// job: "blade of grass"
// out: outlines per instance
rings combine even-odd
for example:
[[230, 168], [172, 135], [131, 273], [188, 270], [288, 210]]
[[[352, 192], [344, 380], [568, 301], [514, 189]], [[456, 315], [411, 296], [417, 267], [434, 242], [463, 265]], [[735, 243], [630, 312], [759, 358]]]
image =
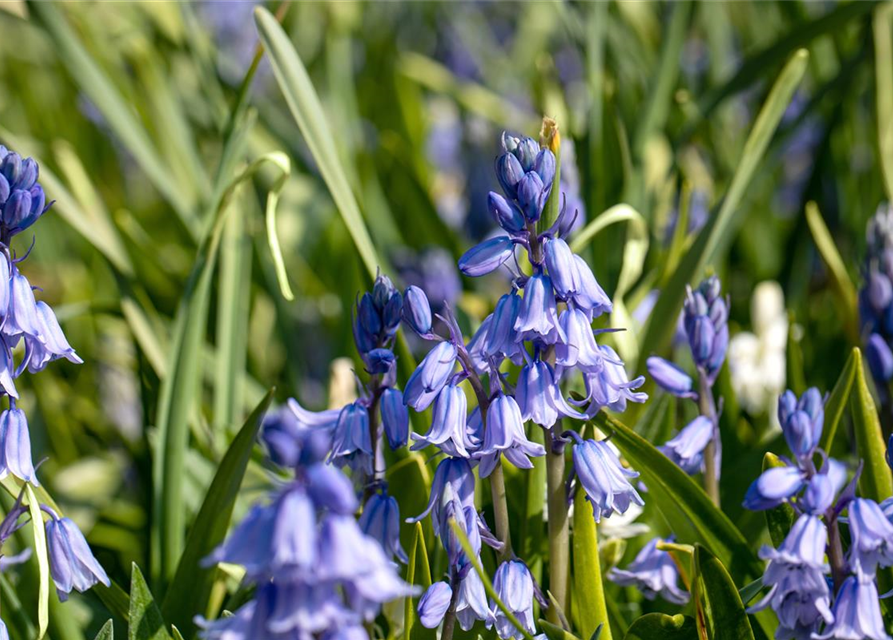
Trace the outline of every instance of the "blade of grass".
[[742, 219], [740, 204], [782, 116], [806, 70], [808, 51], [800, 50], [787, 63], [773, 86], [745, 144], [741, 159], [720, 207], [700, 233], [696, 241], [675, 270], [667, 285], [662, 291], [645, 329], [640, 353], [647, 355], [660, 350], [666, 345], [675, 327], [678, 313], [681, 308], [686, 286], [695, 279], [709, 262], [714, 261], [733, 238]]
[[861, 362], [861, 355], [858, 348], [854, 347], [850, 354], [838, 379], [825, 404], [824, 409], [825, 418], [821, 444], [821, 448], [830, 454], [839, 424], [847, 407], [853, 384], [856, 378], [856, 369]]
[[586, 499], [585, 492], [578, 490], [574, 500], [573, 531], [573, 576], [575, 615], [582, 638], [591, 638], [600, 625], [604, 625], [600, 636], [605, 640], [612, 640], [612, 636], [606, 604], [598, 550], [596, 526], [591, 503]]
[[31, 483], [25, 483], [25, 490], [31, 521], [33, 533], [33, 554], [37, 561], [39, 569], [38, 620], [38, 640], [44, 637], [47, 631], [49, 623], [50, 572], [47, 545], [46, 531], [44, 527], [42, 514], [39, 502]]
[[375, 277], [381, 262], [373, 245], [355, 197], [339, 159], [325, 113], [307, 72], [290, 40], [273, 15], [260, 6], [255, 11], [255, 18], [260, 36], [271, 62], [278, 83], [293, 116], [315, 160], [364, 264], [371, 278]]
[[163, 600], [162, 609], [164, 620], [185, 630], [191, 629], [193, 616], [204, 613], [213, 584], [217, 567], [202, 567], [201, 562], [225, 537], [238, 493], [242, 483], [263, 418], [273, 397], [274, 389], [271, 389], [247, 419], [221, 461], [190, 532], [184, 551], [179, 561], [174, 579]]

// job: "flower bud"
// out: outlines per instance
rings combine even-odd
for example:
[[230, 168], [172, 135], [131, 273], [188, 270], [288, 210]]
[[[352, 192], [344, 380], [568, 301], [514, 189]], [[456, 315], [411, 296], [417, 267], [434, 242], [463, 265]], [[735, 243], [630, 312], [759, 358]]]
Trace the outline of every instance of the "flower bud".
[[540, 145], [533, 138], [527, 137], [519, 142], [517, 147], [513, 152], [519, 161], [524, 172], [529, 172], [533, 170], [537, 156], [540, 151]]
[[893, 299], [893, 287], [888, 277], [876, 270], [872, 268], [867, 285], [867, 291], [868, 299], [873, 309], [877, 313], [881, 313], [888, 307]]
[[893, 376], [893, 353], [887, 343], [879, 333], [872, 333], [868, 341], [866, 348], [866, 357], [869, 367], [874, 378], [883, 382], [889, 382]]
[[545, 202], [545, 191], [543, 181], [537, 173], [531, 171], [525, 174], [518, 185], [518, 201], [524, 215], [529, 221], [534, 222], [538, 220], [542, 212]]
[[365, 331], [372, 336], [378, 336], [382, 330], [382, 322], [380, 313], [376, 306], [372, 295], [368, 292], [363, 294], [358, 304], [357, 315], [357, 319]]
[[690, 322], [691, 329], [688, 334], [689, 343], [694, 361], [699, 366], [705, 367], [712, 353], [713, 345], [716, 333], [713, 325], [708, 316], [700, 315], [694, 317]]
[[380, 312], [383, 312], [388, 302], [391, 298], [397, 292], [388, 276], [379, 274], [374, 283], [371, 295], [375, 308]]
[[30, 192], [22, 190], [14, 190], [4, 206], [2, 220], [3, 224], [12, 228], [17, 227], [23, 220], [27, 219], [31, 212], [32, 202], [32, 198]]
[[525, 225], [525, 220], [521, 212], [513, 205], [497, 193], [490, 191], [488, 197], [488, 209], [500, 226], [509, 233], [516, 233], [522, 230]]
[[11, 186], [15, 185], [21, 173], [22, 160], [18, 153], [11, 152], [5, 157], [0, 165], [0, 171], [6, 178]]
[[384, 330], [387, 336], [392, 337], [396, 332], [399, 327], [399, 324], [402, 317], [403, 307], [403, 298], [399, 291], [394, 291], [386, 303], [382, 311], [382, 322]]
[[555, 176], [556, 166], [556, 162], [555, 157], [551, 150], [547, 149], [541, 149], [537, 155], [534, 164], [534, 170], [540, 177], [543, 183], [547, 188], [552, 185]]
[[422, 289], [414, 285], [410, 285], [404, 292], [403, 297], [403, 320], [417, 333], [423, 336], [431, 333], [432, 329], [432, 316], [431, 309], [428, 298]]
[[19, 175], [12, 187], [13, 189], [30, 190], [36, 183], [38, 176], [38, 164], [31, 158], [27, 158], [22, 163]]
[[394, 353], [390, 349], [384, 348], [376, 348], [362, 354], [366, 367], [368, 373], [373, 375], [386, 373], [390, 371], [396, 360]]
[[0, 207], [6, 202], [9, 197], [11, 191], [9, 183], [5, 176], [0, 173]]
[[696, 395], [693, 391], [693, 379], [681, 369], [674, 364], [662, 358], [655, 356], [647, 358], [646, 364], [648, 372], [654, 380], [661, 388], [675, 396], [680, 397], [691, 397]]
[[450, 342], [441, 342], [433, 349], [427, 355], [412, 374], [405, 387], [403, 398], [404, 404], [412, 407], [417, 411], [423, 411], [431, 404], [440, 391], [446, 384], [453, 371], [458, 353], [456, 346]]
[[506, 196], [511, 199], [517, 199], [517, 188], [518, 184], [525, 173], [518, 159], [511, 153], [505, 153], [497, 158], [496, 165], [496, 170], [497, 178]]
[[798, 492], [802, 488], [805, 481], [803, 474], [797, 467], [774, 467], [766, 470], [753, 482], [746, 493], [743, 505], [746, 509], [757, 511], [770, 509], [778, 506]]
[[458, 262], [459, 269], [464, 274], [471, 277], [476, 277], [488, 274], [498, 268], [512, 256], [514, 249], [514, 242], [507, 236], [502, 235], [490, 239], [478, 244], [465, 252]]
[[358, 523], [362, 531], [376, 540], [380, 543], [389, 561], [395, 556], [403, 563], [408, 563], [408, 558], [400, 543], [399, 534], [400, 517], [398, 504], [396, 500], [385, 492], [381, 494], [376, 493], [369, 497], [364, 507]]
[[578, 280], [578, 270], [573, 253], [565, 241], [559, 238], [552, 238], [545, 243], [545, 260], [548, 271], [556, 291], [561, 297], [566, 299], [576, 293], [579, 287]]
[[452, 591], [449, 584], [444, 581], [439, 581], [431, 585], [425, 592], [419, 600], [418, 609], [419, 619], [422, 625], [429, 629], [435, 629], [443, 620], [452, 598]]
[[403, 402], [403, 394], [396, 389], [388, 388], [382, 394], [380, 401], [380, 414], [385, 435], [392, 450], [396, 450], [402, 447], [407, 443], [409, 430], [409, 417], [407, 409]]

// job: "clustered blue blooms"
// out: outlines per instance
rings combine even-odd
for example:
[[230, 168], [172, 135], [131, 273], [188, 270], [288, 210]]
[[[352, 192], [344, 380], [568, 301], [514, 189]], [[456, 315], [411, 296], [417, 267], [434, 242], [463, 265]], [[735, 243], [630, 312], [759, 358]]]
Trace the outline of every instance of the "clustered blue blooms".
[[[576, 473], [598, 520], [643, 501], [629, 480], [638, 474], [623, 467], [612, 444], [582, 439], [575, 431], [559, 432], [561, 418], [589, 419], [603, 408], [624, 412], [627, 402], [645, 402], [647, 395], [635, 391], [645, 378], [628, 379], [622, 360], [610, 346], [597, 344], [592, 319], [610, 311], [613, 305], [584, 260], [570, 249], [562, 233], [574, 226], [565, 207], [549, 229], [541, 232], [536, 229], [550, 196], [555, 175], [555, 156], [531, 138], [516, 138], [503, 133], [501, 154], [496, 161], [496, 173], [504, 195], [490, 192], [487, 205], [502, 232], [468, 250], [459, 260], [459, 270], [468, 277], [484, 276], [505, 265], [512, 276], [511, 291], [503, 295], [467, 343], [448, 305], [438, 317], [446, 327], [446, 338], [434, 333], [430, 323], [408, 323], [422, 338], [437, 343], [418, 366], [404, 388], [404, 404], [420, 412], [433, 405], [432, 427], [426, 434], [412, 434], [413, 450], [433, 446], [445, 456], [436, 469], [428, 508], [419, 518], [430, 515], [434, 529], [447, 549], [453, 546], [449, 521], [453, 516], [479, 554], [482, 540], [499, 551], [507, 541], [494, 538], [481, 514], [474, 513], [475, 466], [481, 479], [490, 477], [505, 460], [521, 469], [533, 468], [532, 458], [546, 455], [544, 446], [527, 438], [525, 423], [530, 420], [544, 429], [559, 452], [572, 438]], [[453, 606], [462, 629], [469, 629], [476, 619], [495, 629], [500, 638], [520, 637], [520, 633], [486, 597], [469, 559], [459, 552], [450, 554], [449, 579], [432, 585], [419, 604], [420, 617], [425, 626], [437, 627]], [[529, 633], [535, 633], [532, 617], [533, 598], [541, 595], [523, 561], [511, 557], [499, 565], [493, 587]], [[566, 398], [560, 386], [579, 373], [585, 392], [578, 401]], [[512, 385], [501, 369], [507, 359], [522, 369]], [[418, 303], [429, 320], [427, 301], [404, 298], [409, 317]], [[469, 414], [466, 393], [460, 385], [467, 380], [478, 403]], [[520, 247], [525, 253], [531, 275], [523, 275], [516, 250]]]
[[[0, 396], [8, 397], [9, 407], [0, 414], [0, 477], [11, 475], [26, 483], [39, 485], [32, 457], [29, 429], [25, 413], [16, 405], [19, 397], [15, 382], [25, 370], [33, 374], [41, 371], [53, 360], [64, 358], [75, 364], [83, 363], [68, 342], [51, 307], [44, 302], [35, 300], [34, 288], [18, 267], [29, 255], [17, 257], [10, 247], [12, 238], [34, 224], [50, 207], [40, 184], [38, 163], [29, 157], [25, 159], [0, 144], [0, 281], [6, 284], [0, 287]], [[50, 505], [40, 505], [41, 510], [49, 516], [45, 524], [51, 573], [60, 600], [66, 600], [72, 590], [85, 591], [97, 583], [110, 584], [107, 574], [95, 558], [83, 534], [71, 519], [61, 516]], [[0, 525], [0, 546], [25, 523], [19, 520], [29, 515], [20, 496]], [[17, 365], [14, 359], [13, 350], [23, 342], [23, 355]], [[20, 555], [0, 562], [1, 567], [28, 556]], [[6, 638], [6, 627], [0, 620], [0, 638]]]
[[887, 203], [882, 203], [867, 225], [867, 254], [863, 271], [864, 285], [859, 294], [858, 302], [863, 336], [866, 343], [866, 358], [873, 377], [877, 383], [878, 392], [884, 400], [890, 399], [887, 385], [893, 377], [893, 302], [893, 208]]
[[[369, 637], [363, 625], [374, 620], [385, 602], [416, 594], [416, 590], [401, 580], [393, 560], [408, 561], [399, 539], [400, 514], [396, 500], [388, 495], [381, 447], [385, 439], [393, 450], [407, 445], [410, 418], [396, 387], [396, 359], [391, 348], [402, 320], [419, 330], [432, 321], [418, 301], [428, 302], [416, 287], [409, 287], [402, 295], [385, 275], [378, 275], [371, 292], [364, 293], [357, 302], [353, 325], [354, 340], [369, 375], [369, 383], [360, 385], [360, 398], [340, 408], [313, 413], [293, 399], [266, 417], [261, 435], [272, 463], [294, 472], [294, 477], [275, 489], [268, 502], [256, 505], [228, 537], [206, 560], [206, 564], [225, 562], [245, 566], [247, 580], [258, 586], [255, 597], [229, 617], [210, 622], [201, 619], [202, 637], [211, 640], [256, 640], [319, 636], [327, 640]], [[354, 517], [360, 505], [358, 491], [366, 498], [361, 516]], [[350, 469], [353, 483], [338, 467]], [[410, 309], [403, 300], [414, 301]]]
[[713, 395], [713, 387], [720, 369], [725, 361], [729, 338], [727, 322], [728, 318], [728, 301], [721, 296], [721, 283], [715, 275], [704, 280], [694, 292], [689, 288], [684, 305], [683, 316], [683, 327], [693, 362], [697, 371], [698, 387], [693, 378], [676, 364], [657, 356], [649, 357], [646, 364], [649, 373], [661, 388], [677, 397], [690, 399], [699, 403], [701, 414], [661, 447], [662, 451], [688, 474], [698, 473], [705, 468], [705, 452], [709, 444], [715, 443], [714, 467], [718, 476], [721, 465], [721, 446], [718, 427], [718, 422]]
[[[887, 516], [893, 516], [893, 503], [888, 500], [882, 505], [856, 495], [856, 486], [861, 466], [850, 481], [844, 464], [830, 457], [819, 447], [824, 417], [823, 399], [817, 389], [811, 387], [799, 399], [789, 390], [779, 399], [778, 416], [786, 442], [793, 455], [792, 459], [783, 459], [784, 466], [767, 468], [746, 492], [744, 507], [754, 510], [769, 509], [789, 503], [799, 515], [779, 548], [763, 547], [759, 556], [769, 561], [762, 583], [770, 588], [762, 600], [749, 609], [753, 612], [769, 607], [777, 614], [780, 624], [776, 636], [777, 640], [815, 638], [820, 640], [859, 638], [888, 640], [882, 617], [876, 579], [877, 568], [893, 566], [893, 525]], [[848, 524], [850, 536], [849, 549], [845, 554], [838, 523]], [[817, 453], [822, 461], [820, 469], [814, 462]]]

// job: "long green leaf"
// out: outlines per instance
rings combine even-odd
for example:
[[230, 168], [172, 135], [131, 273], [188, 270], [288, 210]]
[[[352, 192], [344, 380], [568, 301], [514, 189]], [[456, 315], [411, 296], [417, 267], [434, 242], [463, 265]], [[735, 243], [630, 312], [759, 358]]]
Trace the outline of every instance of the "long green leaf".
[[138, 566], [134, 563], [132, 567], [128, 636], [128, 640], [170, 640], [170, 636], [166, 630], [164, 621], [152, 594]]
[[573, 580], [574, 592], [573, 596], [578, 630], [583, 638], [591, 638], [600, 625], [604, 624], [601, 635], [606, 640], [611, 640], [612, 636], [604, 593], [598, 548], [596, 527], [591, 504], [585, 497], [585, 492], [579, 490], [574, 500], [573, 533], [573, 563], [574, 573]]
[[178, 183], [168, 170], [145, 130], [116, 88], [99, 66], [90, 56], [59, 10], [55, 3], [30, 1], [28, 5], [31, 13], [39, 19], [49, 33], [61, 61], [80, 87], [102, 113], [111, 128], [138, 163], [149, 179], [182, 219], [185, 225], [194, 235], [198, 236], [198, 221], [193, 208], [194, 204], [179, 188]]
[[745, 144], [740, 162], [720, 207], [701, 231], [693, 245], [675, 270], [667, 285], [662, 291], [649, 320], [642, 340], [640, 353], [647, 355], [660, 350], [667, 344], [676, 325], [675, 319], [681, 308], [686, 286], [698, 277], [706, 265], [717, 258], [735, 235], [744, 215], [739, 208], [744, 195], [761, 161], [781, 118], [806, 70], [809, 52], [800, 49], [788, 62], [773, 86]]
[[25, 491], [32, 525], [33, 539], [33, 549], [39, 568], [38, 619], [38, 640], [44, 637], [48, 628], [49, 620], [50, 573], [46, 533], [40, 508], [40, 504], [31, 483], [25, 483]]
[[880, 502], [893, 495], [893, 478], [885, 457], [886, 447], [878, 413], [866, 381], [861, 353], [858, 349], [854, 349], [855, 373], [854, 389], [850, 399], [858, 456], [865, 462], [859, 482], [860, 496]]
[[579, 638], [562, 627], [549, 622], [543, 619], [539, 619], [537, 623], [545, 636], [550, 640], [580, 640]]
[[659, 613], [649, 613], [635, 620], [626, 633], [624, 640], [699, 640], [698, 631], [696, 621], [691, 617], [680, 614], [670, 615]]
[[858, 317], [856, 288], [851, 279], [842, 258], [839, 253], [829, 230], [815, 202], [808, 202], [805, 209], [807, 222], [818, 250], [829, 270], [834, 288], [841, 300], [843, 307], [843, 324], [852, 342], [858, 341]]
[[843, 416], [849, 400], [853, 384], [856, 378], [856, 370], [861, 362], [861, 355], [858, 348], [853, 348], [836, 383], [825, 404], [824, 411], [824, 426], [821, 443], [821, 448], [830, 454], [839, 424]]
[[162, 382], [157, 414], [159, 449], [155, 455], [154, 476], [155, 501], [152, 534], [152, 576], [162, 582], [172, 578], [182, 553], [185, 531], [185, 513], [182, 491], [186, 452], [189, 440], [188, 420], [197, 400], [200, 375], [201, 350], [203, 346], [210, 298], [212, 278], [231, 197], [237, 188], [256, 174], [260, 167], [270, 163], [284, 173], [290, 165], [288, 158], [280, 153], [271, 153], [257, 159], [233, 180], [221, 201], [208, 233], [201, 243], [191, 274], [177, 311], [166, 375]]
[[315, 160], [364, 264], [370, 276], [374, 278], [381, 263], [373, 245], [346, 173], [339, 160], [333, 137], [322, 106], [305, 68], [288, 37], [273, 15], [260, 6], [255, 11], [255, 18], [260, 36], [271, 62], [277, 81], [301, 133]]
[[[774, 546], [779, 547], [787, 536], [793, 524], [795, 517], [795, 513], [791, 505], [785, 503], [764, 512], [770, 537]], [[763, 472], [770, 468], [786, 466], [775, 454], [768, 452], [764, 455], [763, 464]]]
[[712, 503], [702, 488], [689, 476], [651, 444], [622, 423], [601, 412], [594, 420], [604, 432], [613, 434], [612, 441], [621, 451], [632, 467], [640, 473], [650, 492], [659, 491], [662, 499], [655, 498], [652, 502], [665, 516], [680, 540], [688, 543], [699, 542], [711, 549], [738, 579], [753, 578], [762, 574], [763, 566], [751, 549], [747, 540], [723, 512]]
[[888, 3], [881, 3], [875, 10], [872, 23], [874, 40], [876, 85], [875, 89], [877, 116], [878, 141], [881, 171], [888, 200], [893, 200], [893, 37], [890, 32], [893, 28], [893, 7]]
[[695, 600], [697, 613], [696, 622], [702, 637], [714, 640], [753, 640], [754, 636], [749, 620], [737, 589], [728, 572], [721, 562], [703, 546], [695, 545], [694, 564], [693, 596]]
[[164, 619], [184, 630], [191, 628], [193, 616], [205, 612], [208, 599], [213, 585], [216, 567], [202, 567], [201, 562], [225, 537], [235, 503], [263, 417], [275, 392], [271, 389], [248, 418], [224, 456], [205, 497], [190, 533], [173, 581], [165, 596], [162, 606]]

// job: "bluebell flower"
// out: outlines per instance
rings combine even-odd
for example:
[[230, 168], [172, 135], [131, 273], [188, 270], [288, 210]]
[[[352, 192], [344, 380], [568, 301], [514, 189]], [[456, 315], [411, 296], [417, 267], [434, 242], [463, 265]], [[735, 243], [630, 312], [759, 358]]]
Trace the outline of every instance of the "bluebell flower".
[[494, 314], [490, 314], [482, 321], [480, 325], [466, 345], [466, 350], [472, 362], [474, 371], [477, 375], [481, 375], [489, 370], [489, 363], [488, 356], [485, 352], [485, 347], [490, 328], [493, 323]]
[[450, 567], [460, 570], [469, 564], [469, 559], [456, 533], [451, 525], [451, 521], [455, 521], [464, 532], [475, 557], [479, 556], [482, 544], [482, 538], [479, 523], [479, 516], [474, 506], [463, 506], [458, 498], [453, 498], [445, 501], [443, 518], [440, 531], [436, 532], [446, 552]]
[[809, 459], [819, 444], [823, 427], [824, 414], [822, 396], [816, 388], [809, 388], [798, 401], [792, 391], [786, 391], [779, 400], [778, 411], [778, 418], [786, 440], [792, 452], [800, 459]]
[[873, 579], [868, 579], [862, 576], [856, 575], [847, 578], [838, 591], [833, 610], [833, 621], [828, 624], [821, 634], [814, 635], [815, 640], [854, 640], [858, 639], [881, 640], [890, 640], [890, 636], [886, 633], [876, 584]]
[[550, 277], [545, 275], [534, 275], [524, 284], [524, 294], [520, 309], [514, 327], [519, 339], [525, 340], [536, 338], [547, 344], [553, 344], [559, 340], [566, 341], [564, 333], [559, 324], [555, 298]]
[[666, 391], [677, 397], [688, 398], [697, 398], [692, 378], [676, 365], [660, 357], [652, 356], [647, 359], [646, 364], [648, 372], [657, 384]]
[[515, 466], [521, 468], [533, 468], [528, 457], [537, 457], [546, 455], [544, 447], [527, 439], [524, 429], [524, 424], [519, 406], [514, 398], [500, 392], [492, 400], [486, 414], [486, 426], [483, 445], [475, 455], [482, 460], [479, 472], [481, 477], [488, 477], [498, 463], [501, 453]]
[[439, 463], [432, 481], [429, 501], [425, 510], [416, 517], [407, 519], [407, 522], [412, 523], [420, 521], [430, 513], [435, 531], [440, 531], [445, 521], [442, 503], [445, 496], [448, 500], [457, 499], [464, 506], [474, 506], [474, 495], [475, 479], [470, 462], [463, 458], [446, 457]]
[[380, 543], [386, 555], [390, 559], [396, 556], [402, 563], [408, 563], [408, 558], [400, 543], [399, 530], [400, 521], [399, 507], [395, 498], [384, 492], [372, 494], [366, 502], [359, 520], [359, 525], [362, 531], [376, 540]]
[[869, 338], [866, 347], [865, 353], [869, 366], [871, 372], [874, 378], [883, 382], [889, 382], [893, 377], [893, 353], [888, 344], [880, 334], [876, 333], [872, 333]]
[[[517, 619], [525, 630], [532, 634], [536, 633], [533, 616], [533, 607], [534, 589], [533, 580], [527, 565], [518, 560], [512, 560], [501, 563], [494, 576], [493, 585], [494, 590], [500, 599]], [[508, 619], [502, 611], [495, 605], [495, 601], [491, 601], [490, 606], [492, 617], [486, 627], [491, 628], [495, 627], [498, 637], [504, 640], [510, 638], [519, 639], [523, 637], [520, 632]]]
[[461, 388], [454, 384], [449, 384], [441, 390], [434, 403], [434, 409], [431, 428], [426, 435], [412, 434], [412, 438], [415, 442], [411, 450], [418, 450], [430, 445], [435, 445], [449, 456], [468, 458], [469, 454], [466, 446], [467, 398]]
[[584, 416], [569, 406], [563, 396], [553, 369], [548, 363], [536, 359], [526, 365], [519, 374], [516, 389], [515, 397], [520, 409], [523, 422], [531, 421], [545, 428], [551, 428], [560, 417], [574, 417], [582, 420]]
[[461, 272], [469, 277], [477, 277], [485, 275], [497, 269], [514, 254], [514, 242], [509, 236], [499, 235], [483, 242], [471, 248], [460, 257], [458, 265]]
[[827, 533], [825, 526], [816, 516], [804, 514], [795, 522], [781, 546], [777, 550], [767, 546], [762, 547], [759, 556], [770, 561], [763, 577], [763, 585], [771, 587], [763, 599], [748, 609], [751, 614], [770, 606], [779, 617], [781, 637], [808, 638], [822, 620], [827, 624], [834, 620], [830, 607], [830, 592], [825, 575], [830, 570], [824, 562]]
[[602, 353], [604, 365], [600, 371], [584, 375], [585, 388], [587, 393], [584, 402], [590, 404], [585, 413], [590, 417], [605, 407], [613, 411], [622, 412], [626, 410], [627, 402], [634, 402], [641, 403], [646, 401], [648, 396], [643, 392], [633, 391], [644, 384], [645, 380], [642, 375], [630, 381], [623, 364], [615, 350], [607, 345], [599, 345], [599, 349]]
[[5, 237], [11, 237], [32, 225], [51, 205], [47, 205], [43, 189], [38, 182], [39, 170], [37, 163], [31, 158], [23, 159], [16, 152], [10, 152], [0, 144], [0, 217]]
[[294, 468], [300, 461], [307, 463], [323, 460], [331, 450], [332, 434], [341, 410], [336, 409], [319, 412], [312, 412], [305, 409], [294, 399], [290, 399], [287, 405], [268, 412], [264, 418], [260, 436], [272, 461], [280, 466]]
[[492, 616], [488, 604], [486, 592], [480, 577], [475, 569], [469, 565], [465, 576], [460, 582], [456, 605], [456, 615], [461, 628], [465, 631], [469, 631], [476, 621], [486, 621]]
[[574, 259], [574, 255], [570, 248], [564, 240], [559, 238], [554, 238], [546, 241], [544, 249], [545, 262], [554, 287], [559, 296], [565, 299], [570, 299], [577, 291], [579, 287], [579, 278], [577, 265]]
[[715, 431], [713, 421], [707, 417], [702, 415], [697, 417], [687, 425], [673, 438], [660, 448], [662, 452], [681, 468], [690, 475], [701, 471], [704, 460], [704, 450], [709, 442], [713, 439]]
[[14, 476], [35, 485], [39, 485], [31, 457], [31, 445], [27, 420], [24, 412], [14, 406], [0, 413], [0, 478], [10, 473]]
[[75, 523], [68, 518], [54, 516], [46, 522], [46, 531], [51, 574], [60, 600], [65, 601], [73, 589], [83, 593], [97, 583], [110, 587], [110, 581], [105, 571], [93, 555], [85, 538]]
[[368, 409], [359, 402], [355, 402], [345, 406], [341, 411], [333, 433], [333, 443], [329, 461], [341, 466], [348, 464], [352, 469], [362, 470], [371, 475], [373, 471], [373, 447], [371, 438]]
[[893, 525], [885, 516], [880, 506], [871, 499], [857, 498], [848, 503], [848, 521], [851, 539], [848, 559], [851, 566], [858, 567], [859, 571], [868, 576], [874, 576], [877, 566], [884, 567], [893, 566]]
[[372, 375], [389, 373], [396, 363], [396, 356], [390, 349], [384, 348], [376, 348], [362, 354], [363, 359], [366, 366], [366, 372]]
[[432, 314], [429, 301], [423, 290], [417, 286], [411, 285], [404, 291], [403, 298], [403, 319], [415, 332], [424, 337], [430, 335], [432, 328]]
[[434, 629], [438, 627], [442, 621], [449, 607], [452, 597], [452, 590], [447, 582], [443, 581], [439, 581], [432, 584], [420, 598], [417, 609], [419, 616], [420, 623], [425, 627], [429, 629]]
[[364, 626], [357, 624], [350, 624], [348, 625], [342, 625], [327, 631], [321, 636], [320, 640], [368, 640], [369, 634]]
[[570, 307], [562, 311], [559, 320], [559, 326], [566, 337], [555, 345], [556, 365], [568, 368], [575, 368], [581, 371], [596, 374], [604, 369], [604, 354], [595, 340], [590, 321], [585, 312], [579, 309]]
[[632, 563], [625, 569], [612, 568], [607, 574], [608, 579], [621, 586], [631, 586], [641, 591], [646, 598], [653, 600], [658, 594], [669, 602], [680, 605], [687, 603], [689, 599], [689, 594], [678, 586], [679, 571], [676, 565], [669, 553], [657, 548], [658, 543], [665, 542], [660, 538], [653, 538], [639, 552]]
[[517, 196], [519, 205], [526, 219], [531, 222], [536, 222], [540, 217], [550, 192], [539, 175], [533, 171], [528, 171], [521, 179], [517, 186]]
[[573, 255], [577, 270], [576, 281], [577, 290], [572, 301], [580, 308], [586, 311], [590, 317], [595, 317], [605, 313], [610, 313], [613, 308], [613, 303], [599, 284], [587, 263], [578, 255]]
[[393, 388], [387, 388], [382, 393], [379, 404], [381, 419], [385, 435], [392, 450], [396, 450], [402, 447], [407, 443], [409, 435], [409, 416], [406, 406], [403, 402], [403, 393]]
[[743, 506], [751, 510], [764, 510], [776, 507], [793, 497], [802, 489], [806, 481], [805, 473], [797, 467], [786, 466], [767, 469], [751, 484], [746, 493]]
[[300, 475], [306, 483], [307, 493], [317, 508], [324, 508], [336, 513], [344, 515], [353, 514], [359, 506], [357, 498], [351, 483], [345, 475], [330, 465], [318, 462], [301, 469]]
[[407, 383], [404, 390], [404, 404], [412, 407], [417, 411], [422, 411], [428, 408], [445, 385], [452, 374], [458, 353], [456, 346], [450, 342], [441, 342], [428, 353], [413, 373]]
[[863, 270], [865, 277], [863, 286], [859, 292], [858, 305], [863, 337], [867, 336], [865, 355], [872, 375], [881, 388], [893, 378], [893, 293], [893, 230], [893, 209], [886, 203], [882, 203], [867, 225], [866, 237], [867, 241], [867, 253]]
[[520, 350], [519, 341], [515, 332], [515, 327], [521, 307], [522, 299], [513, 292], [501, 297], [496, 306], [491, 320], [488, 325], [482, 346], [482, 352], [485, 356], [494, 357], [511, 357]]
[[583, 440], [574, 432], [568, 432], [577, 441], [573, 448], [574, 469], [587, 495], [587, 499], [592, 505], [595, 521], [599, 522], [602, 516], [609, 517], [615, 512], [625, 513], [631, 504], [644, 505], [644, 502], [629, 480], [639, 476], [637, 472], [624, 468], [612, 445], [605, 441]]
[[696, 365], [705, 371], [711, 385], [725, 360], [728, 343], [728, 304], [720, 295], [720, 284], [717, 276], [712, 276], [701, 283], [696, 291], [689, 289], [684, 305], [684, 324], [691, 352]]
[[508, 201], [497, 193], [491, 191], [488, 195], [488, 208], [498, 225], [510, 233], [517, 233], [523, 230], [526, 224], [524, 216], [518, 207], [513, 203]]
[[504, 153], [496, 160], [496, 169], [497, 177], [503, 190], [508, 197], [512, 199], [517, 199], [517, 187], [525, 172], [517, 158], [511, 153]]

